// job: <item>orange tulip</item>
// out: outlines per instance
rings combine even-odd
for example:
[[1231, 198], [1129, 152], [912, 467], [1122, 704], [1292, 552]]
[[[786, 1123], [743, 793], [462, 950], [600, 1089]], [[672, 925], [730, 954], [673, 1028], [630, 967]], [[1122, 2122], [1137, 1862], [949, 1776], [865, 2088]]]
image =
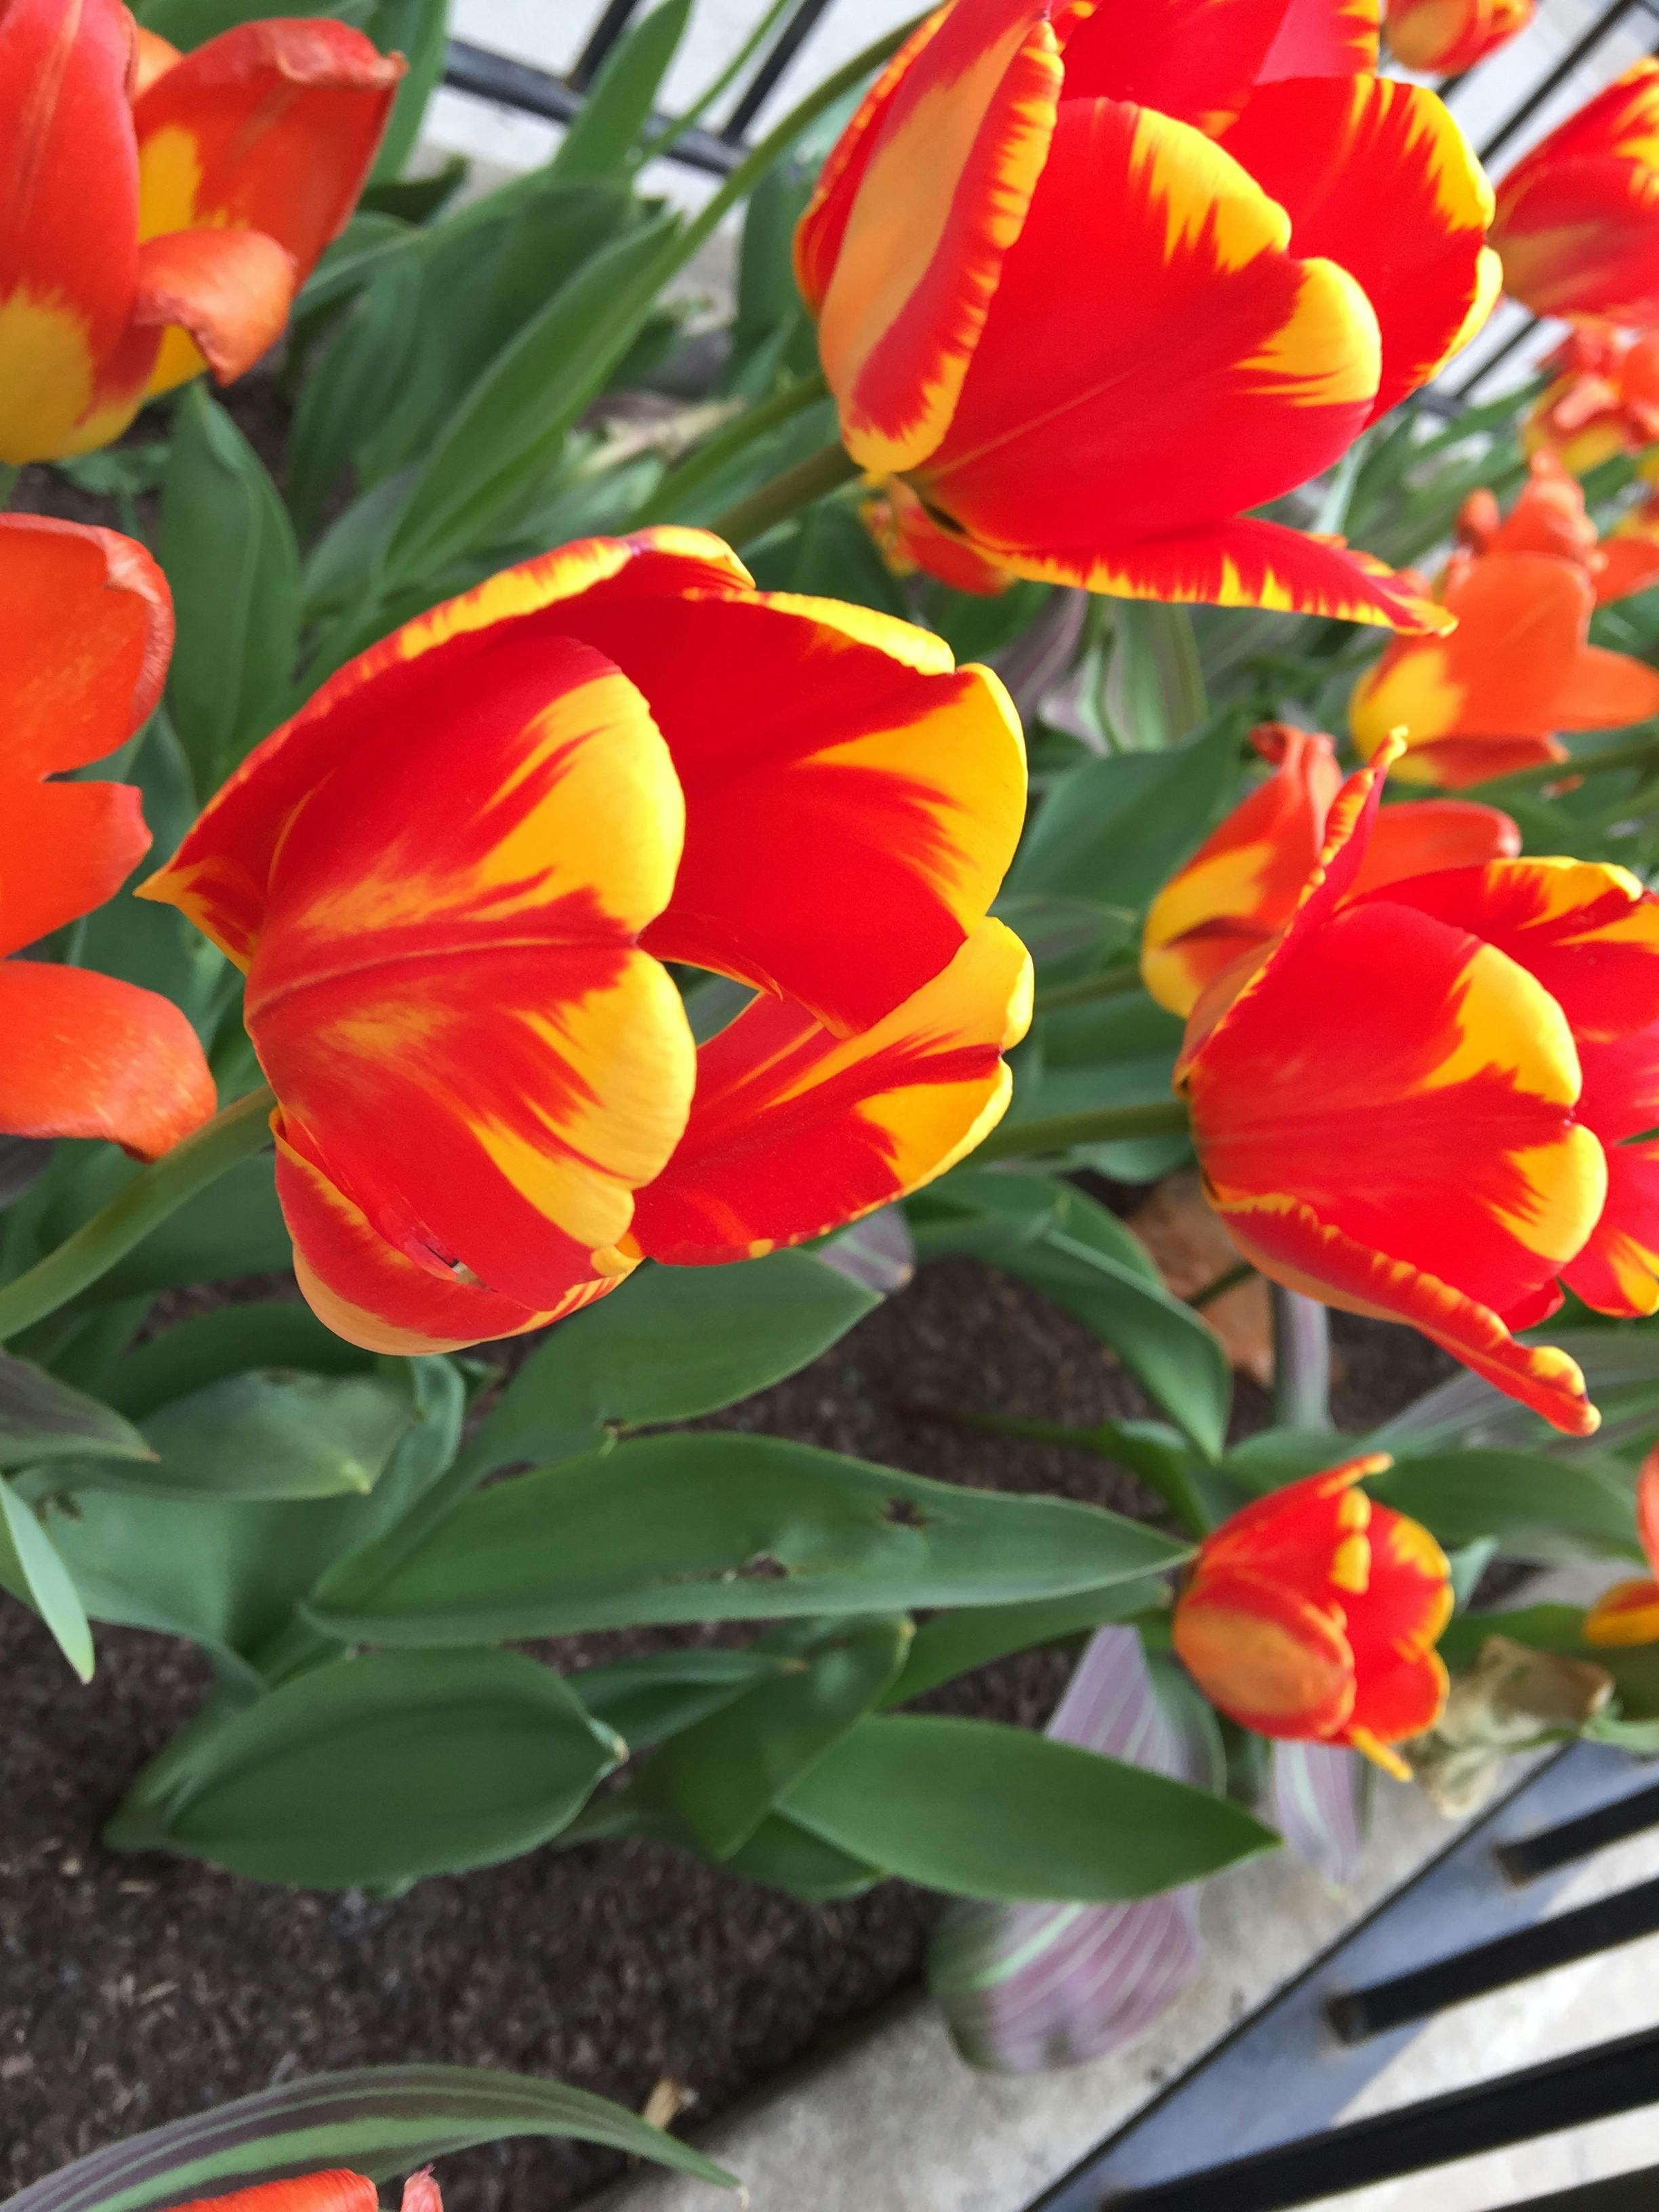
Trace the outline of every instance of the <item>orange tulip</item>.
[[1385, 20], [1388, 42], [1394, 58], [1407, 69], [1435, 75], [1461, 74], [1502, 46], [1531, 22], [1536, 0], [1387, 0]]
[[374, 158], [404, 64], [380, 55], [361, 33], [324, 16], [242, 23], [182, 58], [151, 33], [136, 46], [133, 21], [118, 0], [9, 0], [0, 14], [0, 460], [12, 465], [85, 452], [119, 435], [146, 398], [167, 390], [209, 365], [222, 383], [244, 373], [280, 335], [297, 288], [348, 217]]
[[1535, 403], [1523, 426], [1523, 443], [1528, 453], [1551, 452], [1572, 474], [1581, 477], [1615, 455], [1639, 452], [1659, 441], [1659, 336], [1635, 336], [1604, 326], [1589, 325], [1574, 330], [1547, 362], [1553, 379]]
[[1497, 276], [1483, 245], [1491, 193], [1455, 124], [1432, 93], [1377, 76], [1375, 0], [959, 0], [929, 16], [876, 83], [833, 150], [796, 234], [796, 265], [848, 453], [873, 481], [878, 536], [899, 561], [974, 590], [1021, 575], [1131, 597], [1297, 609], [1413, 629], [1442, 625], [1412, 588], [1342, 544], [1246, 515], [1332, 465], [1368, 422], [1429, 379], [1486, 317]]
[[1349, 706], [1350, 731], [1361, 756], [1370, 759], [1389, 733], [1402, 735], [1407, 748], [1396, 771], [1402, 780], [1457, 788], [1570, 757], [1556, 732], [1620, 727], [1659, 714], [1659, 673], [1630, 656], [1591, 646], [1587, 638], [1593, 608], [1659, 580], [1659, 544], [1636, 542], [1614, 562], [1598, 542], [1578, 485], [1552, 455], [1540, 453], [1532, 458], [1530, 479], [1504, 521], [1489, 491], [1474, 494], [1460, 518], [1460, 547], [1437, 582], [1437, 596], [1459, 624], [1449, 637], [1395, 641], [1356, 684]]
[[1356, 1485], [1393, 1464], [1386, 1454], [1354, 1459], [1273, 1492], [1240, 1510], [1205, 1540], [1172, 1615], [1174, 1649], [1206, 1698], [1239, 1723], [1270, 1737], [1347, 1744], [1403, 1780], [1410, 1771], [1390, 1746], [1429, 1730], [1441, 1716], [1448, 1686], [1445, 1668], [1434, 1648], [1454, 1607], [1449, 1568], [1440, 1547], [1421, 1525], [1369, 1499]]
[[[1276, 764], [1274, 773], [1242, 801], [1152, 901], [1142, 933], [1141, 974], [1150, 995], [1173, 1012], [1188, 1015], [1204, 991], [1237, 960], [1261, 952], [1289, 917], [1322, 847], [1328, 816], [1343, 781], [1330, 738], [1283, 725], [1264, 725], [1251, 733], [1255, 749]], [[1382, 810], [1353, 890], [1356, 895], [1431, 870], [1513, 856], [1521, 851], [1520, 831], [1508, 816], [1475, 802], [1428, 799]]]
[[[921, 1185], [974, 1146], [1005, 1111], [1011, 1080], [1000, 1056], [1029, 1020], [1030, 960], [988, 908], [1014, 851], [1024, 805], [1019, 723], [994, 676], [954, 665], [939, 639], [857, 606], [758, 591], [723, 544], [701, 532], [667, 528], [574, 544], [512, 569], [412, 622], [343, 668], [235, 773], [143, 895], [176, 903], [246, 971], [246, 1024], [277, 1099], [278, 1187], [307, 1297], [338, 1333], [374, 1349], [414, 1351], [522, 1332], [604, 1293], [646, 1255], [687, 1265], [739, 1259], [816, 1236]], [[756, 988], [758, 996], [698, 1050], [666, 963], [698, 964]]]
[[1640, 327], [1659, 322], [1659, 62], [1641, 60], [1529, 151], [1498, 184], [1491, 241], [1501, 258], [1504, 289], [1536, 314], [1600, 319]]
[[1583, 1620], [1583, 1633], [1586, 1642], [1603, 1647], [1634, 1645], [1659, 1642], [1659, 1446], [1654, 1447], [1644, 1460], [1636, 1487], [1636, 1519], [1638, 1534], [1650, 1571], [1649, 1576], [1617, 1583], [1602, 1594]]
[[1353, 895], [1376, 817], [1382, 772], [1399, 750], [1393, 739], [1337, 795], [1322, 851], [1292, 916], [1261, 958], [1225, 970], [1193, 1010], [1177, 1070], [1209, 1195], [1239, 1249], [1269, 1277], [1342, 1309], [1407, 1322], [1560, 1429], [1584, 1435], [1599, 1423], [1577, 1365], [1560, 1350], [1515, 1340], [1559, 1307], [1563, 1283], [1597, 1311], [1633, 1316], [1659, 1310], [1659, 901], [1623, 868], [1565, 859], [1503, 859], [1418, 875]]
[[[329, 2170], [291, 2179], [255, 2185], [209, 2199], [195, 2200], [173, 2209], [173, 2212], [378, 2212], [378, 2191], [373, 2179], [348, 2170]], [[402, 2195], [401, 2212], [443, 2212], [440, 2190], [428, 2168], [407, 2179]]]
[[[144, 722], [160, 694], [172, 645], [172, 606], [164, 578], [142, 547], [115, 533], [31, 516], [0, 515], [0, 690], [5, 738], [0, 757], [0, 955], [14, 955], [111, 898], [149, 845], [137, 790], [119, 783], [52, 780], [112, 752]], [[145, 1158], [163, 1152], [214, 1113], [215, 1090], [194, 1031], [178, 1008], [158, 994], [88, 969], [7, 957], [0, 959], [0, 1129], [10, 1134], [108, 1139]]]

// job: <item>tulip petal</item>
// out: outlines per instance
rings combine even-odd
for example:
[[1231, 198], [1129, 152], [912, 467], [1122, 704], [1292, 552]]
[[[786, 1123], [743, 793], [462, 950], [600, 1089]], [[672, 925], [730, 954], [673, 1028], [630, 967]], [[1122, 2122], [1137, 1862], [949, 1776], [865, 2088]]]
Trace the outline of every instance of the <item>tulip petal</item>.
[[1205, 1695], [1234, 1719], [1267, 1736], [1328, 1739], [1340, 1734], [1354, 1705], [1355, 1688], [1352, 1654], [1339, 1614], [1311, 1602], [1273, 1577], [1223, 1566], [1200, 1575], [1178, 1602], [1172, 1622], [1173, 1648]]
[[244, 969], [263, 924], [271, 857], [292, 814], [328, 773], [394, 729], [436, 730], [472, 712], [483, 659], [509, 638], [517, 650], [538, 639], [564, 639], [580, 627], [576, 609], [687, 592], [743, 588], [748, 574], [722, 543], [705, 532], [670, 526], [642, 531], [629, 538], [582, 540], [501, 572], [471, 591], [415, 618], [340, 668], [298, 714], [264, 740], [210, 800], [169, 863], [139, 893], [174, 904]]
[[1424, 88], [1374, 76], [1292, 79], [1261, 87], [1220, 142], [1290, 215], [1296, 252], [1331, 258], [1358, 280], [1378, 319], [1382, 338], [1382, 378], [1370, 410], [1373, 419], [1429, 380], [1474, 331], [1470, 321], [1478, 303], [1495, 304], [1482, 282], [1483, 243], [1492, 214], [1492, 189], [1454, 118], [1437, 95]]
[[[138, 327], [161, 327], [167, 333], [147, 388], [154, 395], [198, 373], [204, 362], [221, 383], [231, 381], [253, 365], [281, 336], [294, 295], [297, 273], [292, 256], [273, 240], [256, 230], [198, 228], [176, 230], [151, 239], [140, 247], [133, 320]], [[180, 362], [174, 338], [189, 356]]]
[[[1602, 1213], [1584, 1248], [1563, 1271], [1563, 1280], [1583, 1303], [1600, 1313], [1637, 1318], [1659, 1311], [1659, 1144], [1612, 1144], [1607, 1146], [1608, 1189]], [[1650, 1105], [1649, 1121], [1659, 1109], [1658, 1101]]]
[[477, 690], [411, 732], [393, 723], [322, 781], [289, 823], [270, 878], [269, 927], [249, 969], [245, 1018], [291, 1133], [389, 1242], [446, 1276], [461, 1263], [481, 1282], [535, 1311], [554, 1308], [574, 1282], [622, 1272], [633, 1188], [659, 1173], [683, 1128], [693, 1082], [693, 1048], [678, 992], [633, 938], [671, 891], [683, 823], [680, 794], [659, 734], [635, 688], [590, 647], [538, 638], [520, 628], [469, 665]]
[[304, 1297], [319, 1319], [336, 1334], [373, 1352], [406, 1355], [460, 1349], [469, 1345], [525, 1334], [602, 1296], [624, 1278], [620, 1273], [574, 1284], [551, 1310], [534, 1311], [458, 1273], [447, 1278], [410, 1259], [376, 1232], [365, 1216], [291, 1140], [277, 1117], [276, 1191], [295, 1247], [295, 1272]]
[[1357, 896], [1416, 875], [1515, 857], [1520, 852], [1521, 833], [1513, 820], [1497, 808], [1475, 802], [1434, 798], [1386, 806], [1380, 810], [1353, 888]]
[[1262, 73], [1263, 82], [1283, 77], [1340, 76], [1376, 72], [1379, 57], [1379, 0], [1289, 0], [1283, 25]]
[[372, 2180], [347, 2170], [331, 2170], [287, 2180], [258, 2185], [207, 2200], [197, 2200], [176, 2209], [176, 2212], [376, 2212], [379, 2195]]
[[1422, 1525], [1381, 1505], [1375, 1505], [1370, 1522], [1371, 1571], [1364, 1605], [1352, 1609], [1347, 1625], [1359, 1686], [1350, 1726], [1384, 1744], [1402, 1741], [1432, 1728], [1443, 1706], [1447, 1686], [1445, 1669], [1433, 1649], [1451, 1618], [1454, 1602], [1449, 1565], [1441, 1547]]
[[1073, 580], [1114, 561], [1178, 563], [1187, 539], [1217, 526], [1316, 474], [1345, 451], [1371, 410], [1381, 364], [1376, 317], [1356, 282], [1332, 262], [1293, 258], [1289, 219], [1238, 163], [1191, 126], [1124, 102], [1067, 100], [1025, 228], [1004, 264], [994, 310], [973, 357], [945, 441], [918, 478], [921, 490], [991, 551], [1036, 556]]
[[838, 1033], [866, 1027], [900, 1004], [946, 963], [988, 908], [1012, 860], [1024, 814], [1025, 770], [1018, 720], [997, 678], [974, 666], [956, 671], [942, 641], [881, 614], [832, 601], [766, 594], [660, 601], [644, 623], [631, 607], [586, 605], [573, 614], [573, 628], [623, 667], [649, 700], [685, 794], [687, 837], [672, 901], [641, 939], [660, 959], [705, 965], [799, 1001]]
[[860, 514], [892, 574], [902, 577], [923, 571], [957, 590], [979, 596], [999, 596], [1013, 580], [1012, 572], [983, 552], [965, 534], [949, 526], [942, 516], [929, 509], [902, 477], [873, 478], [872, 495], [862, 502]]
[[1647, 59], [1638, 63], [1528, 152], [1501, 182], [1492, 241], [1502, 257], [1506, 289], [1538, 314], [1592, 317], [1643, 329], [1659, 319], [1659, 264], [1652, 246], [1656, 207], [1659, 201], [1659, 64]]
[[[1040, 0], [985, 0], [977, 7], [955, 9], [927, 42], [924, 56], [901, 77], [872, 136], [819, 311], [818, 345], [849, 453], [871, 471], [901, 471], [927, 459], [947, 428], [1009, 250], [1018, 236], [1048, 154], [1062, 79], [1058, 41]], [[904, 206], [905, 223], [894, 225], [894, 204]]]
[[1099, 0], [1067, 40], [1065, 52], [1065, 99], [1100, 97], [1134, 102], [1212, 133], [1219, 132], [1244, 106], [1281, 33], [1286, 13], [1285, 0]]
[[213, 1115], [217, 1100], [198, 1036], [179, 1008], [158, 994], [95, 971], [19, 960], [0, 962], [0, 1032], [7, 1040], [0, 1062], [0, 1129], [11, 1135], [106, 1139], [147, 1158], [160, 1156]]
[[1620, 727], [1659, 716], [1659, 671], [1627, 654], [1586, 645], [1579, 648], [1555, 705], [1559, 728], [1572, 731]]
[[1659, 1584], [1649, 1577], [1626, 1580], [1604, 1591], [1583, 1617], [1583, 1637], [1589, 1644], [1603, 1648], [1637, 1646], [1659, 1642]]
[[83, 781], [16, 787], [0, 775], [0, 955], [17, 951], [102, 904], [117, 892], [151, 844], [137, 788], [123, 784]]
[[5, 775], [45, 776], [82, 766], [113, 750], [138, 728], [155, 706], [164, 680], [173, 639], [172, 605], [165, 577], [142, 546], [112, 532], [33, 515], [0, 515], [0, 714], [3, 714]]
[[742, 1259], [820, 1234], [922, 1186], [969, 1153], [1005, 1112], [1012, 1083], [1000, 1054], [1024, 1036], [1030, 1016], [1030, 963], [1023, 945], [1000, 922], [984, 921], [944, 971], [865, 1034], [838, 1041], [798, 1005], [763, 996], [699, 1051], [696, 1097], [684, 1138], [665, 1172], [637, 1194], [634, 1235], [647, 1255], [683, 1266]]
[[1659, 583], [1659, 539], [1652, 532], [1651, 519], [1643, 515], [1643, 526], [1628, 528], [1621, 523], [1602, 544], [1603, 562], [1593, 580], [1597, 605], [1613, 603]]

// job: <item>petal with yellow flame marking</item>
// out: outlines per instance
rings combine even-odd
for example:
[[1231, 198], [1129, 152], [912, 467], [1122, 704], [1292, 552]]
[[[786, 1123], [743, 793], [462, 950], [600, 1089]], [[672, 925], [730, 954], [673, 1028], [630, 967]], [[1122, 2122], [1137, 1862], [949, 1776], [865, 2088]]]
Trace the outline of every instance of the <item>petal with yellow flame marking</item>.
[[1638, 1646], [1659, 1642], [1659, 1584], [1649, 1577], [1622, 1581], [1604, 1591], [1585, 1614], [1583, 1624], [1583, 1639], [1590, 1645], [1604, 1648]]
[[1532, 21], [1535, 0], [1388, 0], [1387, 23], [1390, 54], [1407, 70], [1441, 76], [1461, 75], [1515, 36]]
[[918, 488], [983, 546], [1084, 569], [1122, 549], [1131, 565], [1146, 540], [1175, 543], [1290, 489], [1338, 458], [1370, 415], [1382, 358], [1376, 318], [1358, 283], [1332, 262], [1294, 258], [1289, 217], [1237, 161], [1191, 126], [1127, 103], [1096, 100], [1064, 102], [1047, 165], [1024, 232], [1007, 256], [995, 301], [943, 444], [917, 474]]
[[1133, 102], [1212, 133], [1223, 130], [1245, 105], [1279, 35], [1285, 14], [1285, 0], [1098, 0], [1066, 43], [1065, 99], [1102, 97]]
[[1328, 1739], [1339, 1735], [1352, 1711], [1356, 1688], [1352, 1652], [1340, 1620], [1272, 1576], [1222, 1566], [1198, 1576], [1177, 1601], [1171, 1623], [1174, 1650], [1206, 1696], [1236, 1721], [1269, 1737]]
[[178, 2207], [175, 2212], [376, 2212], [379, 2195], [372, 2180], [350, 2171], [337, 2169], [255, 2186]]
[[1352, 891], [1356, 896], [1420, 874], [1514, 857], [1521, 851], [1521, 832], [1512, 818], [1498, 809], [1478, 802], [1433, 798], [1385, 806], [1380, 811]]
[[1491, 189], [1456, 121], [1438, 97], [1424, 88], [1374, 76], [1292, 79], [1261, 87], [1220, 142], [1290, 215], [1296, 253], [1329, 258], [1358, 280], [1377, 317], [1382, 336], [1382, 379], [1370, 408], [1373, 419], [1429, 380], [1469, 336], [1472, 311], [1484, 295], [1481, 258], [1493, 206]]
[[1360, 1455], [1277, 1489], [1233, 1513], [1202, 1546], [1199, 1578], [1218, 1568], [1271, 1577], [1328, 1611], [1367, 1592], [1370, 1577], [1369, 1530], [1375, 1507], [1358, 1484], [1393, 1464], [1386, 1453]]
[[1024, 810], [1025, 769], [1018, 720], [998, 678], [981, 668], [955, 669], [943, 641], [881, 614], [832, 601], [767, 594], [662, 600], [642, 623], [629, 605], [588, 604], [573, 613], [572, 625], [624, 670], [650, 702], [686, 797], [686, 845], [671, 902], [641, 940], [659, 958], [708, 966], [798, 1001], [838, 1033], [865, 1028], [892, 1010], [947, 963], [994, 900], [1015, 850]]
[[1264, 81], [1286, 77], [1335, 76], [1376, 73], [1379, 58], [1379, 0], [1289, 0], [1283, 25], [1262, 72]]
[[263, 925], [271, 857], [295, 810], [338, 764], [398, 732], [432, 732], [473, 713], [484, 661], [506, 641], [520, 651], [570, 637], [580, 607], [645, 600], [636, 617], [642, 626], [655, 619], [651, 600], [690, 590], [742, 592], [748, 574], [720, 541], [701, 531], [669, 526], [640, 532], [632, 538], [580, 540], [508, 569], [408, 623], [337, 671], [296, 715], [267, 737], [210, 801], [170, 864], [143, 886], [139, 894], [174, 904], [244, 969]]
[[0, 1061], [0, 1131], [14, 1135], [105, 1139], [144, 1158], [158, 1157], [213, 1115], [217, 1101], [197, 1033], [179, 1009], [161, 995], [92, 970], [11, 958], [0, 963], [0, 1032], [8, 1041]]
[[818, 312], [818, 348], [850, 454], [870, 471], [902, 471], [927, 459], [945, 434], [995, 294], [1006, 257], [1019, 234], [1048, 154], [1062, 79], [1058, 41], [1040, 0], [981, 0], [954, 9], [906, 70], [873, 131]]
[[1364, 1605], [1351, 1612], [1347, 1630], [1355, 1656], [1358, 1689], [1350, 1725], [1386, 1745], [1424, 1733], [1439, 1718], [1448, 1687], [1445, 1668], [1434, 1648], [1452, 1615], [1454, 1599], [1448, 1562], [1439, 1544], [1420, 1524], [1381, 1504], [1374, 1506], [1370, 1530], [1373, 1569]]
[[[134, 325], [161, 329], [166, 335], [147, 389], [153, 394], [172, 388], [207, 366], [221, 383], [231, 381], [253, 365], [282, 334], [295, 289], [297, 268], [291, 255], [275, 240], [254, 230], [197, 228], [170, 232], [149, 240], [139, 250]], [[181, 362], [180, 346], [190, 357]]]
[[969, 1152], [1006, 1111], [1012, 1082], [1000, 1054], [1023, 1037], [1030, 1018], [1032, 971], [1024, 947], [1001, 923], [983, 921], [944, 972], [869, 1031], [838, 1041], [792, 1003], [761, 997], [699, 1051], [696, 1097], [684, 1139], [664, 1175], [637, 1195], [634, 1235], [646, 1254], [679, 1265], [736, 1260], [821, 1234], [922, 1186]]
[[471, 1344], [516, 1335], [554, 1321], [603, 1295], [625, 1278], [620, 1273], [574, 1283], [550, 1309], [534, 1311], [456, 1273], [441, 1273], [416, 1262], [380, 1235], [317, 1164], [298, 1151], [279, 1123], [276, 1189], [295, 1249], [295, 1270], [301, 1291], [314, 1312], [335, 1334], [370, 1351], [407, 1355], [463, 1348]]
[[1659, 265], [1652, 245], [1659, 191], [1659, 64], [1644, 59], [1590, 100], [1516, 162], [1498, 186], [1492, 243], [1503, 260], [1505, 286], [1510, 295], [1538, 314], [1595, 318], [1642, 329], [1659, 319]]
[[1013, 580], [1012, 573], [927, 507], [902, 478], [890, 477], [872, 479], [872, 495], [861, 504], [860, 515], [890, 571], [902, 578], [923, 571], [955, 589], [979, 596], [999, 596]]

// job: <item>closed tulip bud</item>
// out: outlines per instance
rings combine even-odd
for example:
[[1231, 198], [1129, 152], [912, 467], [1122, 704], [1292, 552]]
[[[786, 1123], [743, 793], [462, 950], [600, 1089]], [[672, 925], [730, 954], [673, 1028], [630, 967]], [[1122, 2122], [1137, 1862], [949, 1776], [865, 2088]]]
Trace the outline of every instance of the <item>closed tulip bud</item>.
[[[348, 2170], [336, 2169], [254, 2186], [173, 2208], [173, 2212], [379, 2212], [378, 2191], [373, 2179]], [[409, 2178], [403, 2191], [400, 2212], [443, 2212], [440, 2190], [429, 2167]]]
[[1659, 63], [1644, 59], [1522, 156], [1498, 185], [1491, 240], [1502, 261], [1504, 288], [1518, 302], [1539, 315], [1595, 319], [1640, 327], [1659, 321]]

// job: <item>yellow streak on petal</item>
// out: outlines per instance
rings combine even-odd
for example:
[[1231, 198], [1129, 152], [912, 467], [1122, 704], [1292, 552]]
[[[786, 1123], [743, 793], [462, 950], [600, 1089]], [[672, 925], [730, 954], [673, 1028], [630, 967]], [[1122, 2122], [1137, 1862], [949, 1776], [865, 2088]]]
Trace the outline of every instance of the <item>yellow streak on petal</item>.
[[1603, 1648], [1641, 1645], [1659, 1642], [1659, 1586], [1648, 1577], [1624, 1581], [1605, 1590], [1583, 1618], [1583, 1632], [1586, 1643]]
[[37, 298], [21, 291], [0, 301], [0, 461], [13, 465], [75, 454], [101, 447], [125, 428], [138, 408], [138, 392], [88, 415], [93, 396], [94, 367], [85, 320], [62, 298]]
[[1263, 839], [1200, 859], [1176, 875], [1154, 898], [1145, 924], [1141, 957], [1141, 976], [1151, 996], [1168, 1010], [1185, 1016], [1200, 996], [1200, 988], [1181, 951], [1178, 940], [1196, 926], [1224, 917], [1249, 918], [1258, 912], [1262, 884], [1274, 859], [1273, 848]]
[[1496, 947], [1481, 943], [1471, 952], [1453, 989], [1448, 1016], [1455, 1039], [1437, 1065], [1422, 1075], [1425, 1089], [1439, 1090], [1465, 1083], [1492, 1069], [1501, 1073], [1516, 1090], [1568, 1109], [1577, 1103], [1582, 1090], [1582, 1072], [1571, 1030], [1559, 1005], [1534, 976]]
[[1378, 391], [1382, 366], [1381, 333], [1376, 313], [1359, 283], [1337, 264], [1323, 258], [1304, 262], [1294, 308], [1286, 321], [1268, 336], [1262, 348], [1240, 363], [1258, 394], [1297, 406], [1335, 406], [1370, 401]]
[[1371, 1567], [1371, 1547], [1368, 1535], [1358, 1530], [1344, 1536], [1337, 1545], [1328, 1569], [1328, 1579], [1337, 1588], [1355, 1595], [1364, 1595], [1370, 1587]]
[[1292, 237], [1291, 218], [1235, 159], [1196, 129], [1146, 107], [1137, 118], [1129, 164], [1130, 185], [1164, 216], [1164, 258], [1172, 263], [1200, 252], [1221, 271], [1231, 273], [1268, 252], [1285, 252]]
[[1449, 656], [1444, 647], [1435, 641], [1413, 642], [1402, 650], [1392, 652], [1358, 680], [1350, 701], [1349, 726], [1358, 750], [1368, 760], [1390, 732], [1401, 731], [1408, 745], [1427, 743], [1456, 727], [1467, 691], [1449, 675]]
[[1408, 1783], [1412, 1778], [1411, 1769], [1404, 1759], [1369, 1730], [1362, 1728], [1353, 1728], [1346, 1732], [1344, 1741], [1369, 1761], [1396, 1780]]
[[138, 148], [138, 236], [140, 242], [177, 230], [198, 227], [223, 227], [227, 220], [222, 212], [198, 213], [197, 204], [202, 177], [198, 143], [193, 134], [179, 124], [169, 124], [150, 133]]

